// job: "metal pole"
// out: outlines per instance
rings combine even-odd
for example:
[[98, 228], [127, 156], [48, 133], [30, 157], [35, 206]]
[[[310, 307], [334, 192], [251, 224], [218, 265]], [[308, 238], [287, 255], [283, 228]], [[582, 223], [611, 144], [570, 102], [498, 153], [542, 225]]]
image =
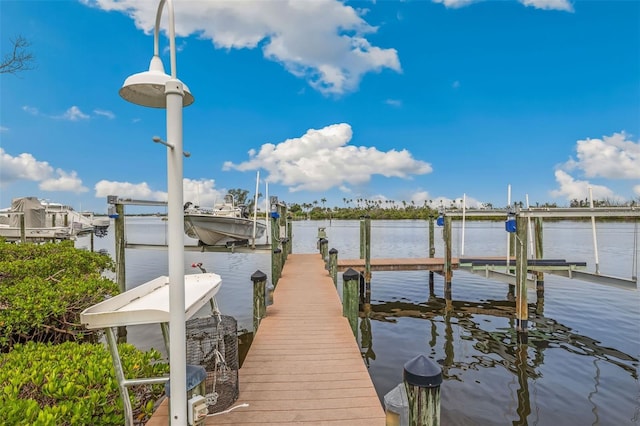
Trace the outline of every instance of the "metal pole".
[[[593, 240], [595, 259], [595, 273], [599, 275], [599, 260], [597, 244], [595, 217], [591, 215], [592, 230]], [[593, 188], [589, 187], [590, 207], [592, 210], [594, 207], [592, 189]]]
[[[182, 125], [183, 85], [179, 80], [171, 79], [165, 84], [165, 91], [167, 103], [167, 140], [175, 146], [167, 149], [168, 207], [168, 251], [170, 310], [170, 358], [171, 362], [170, 375], [170, 403], [171, 425], [180, 426], [187, 424], [186, 354], [185, 301], [184, 278], [184, 250], [183, 243], [184, 223], [183, 200], [183, 144]], [[170, 19], [172, 20], [173, 12], [171, 7]], [[172, 36], [171, 41], [175, 43]]]

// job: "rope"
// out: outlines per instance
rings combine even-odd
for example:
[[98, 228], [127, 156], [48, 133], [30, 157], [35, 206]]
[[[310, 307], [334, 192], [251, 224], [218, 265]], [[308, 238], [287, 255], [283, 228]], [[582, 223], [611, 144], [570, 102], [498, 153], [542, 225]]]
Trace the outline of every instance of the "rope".
[[216, 415], [226, 414], [238, 408], [250, 407], [248, 403], [243, 403], [238, 405], [237, 405], [228, 409], [217, 413], [209, 414], [208, 413], [207, 417], [217, 416]]

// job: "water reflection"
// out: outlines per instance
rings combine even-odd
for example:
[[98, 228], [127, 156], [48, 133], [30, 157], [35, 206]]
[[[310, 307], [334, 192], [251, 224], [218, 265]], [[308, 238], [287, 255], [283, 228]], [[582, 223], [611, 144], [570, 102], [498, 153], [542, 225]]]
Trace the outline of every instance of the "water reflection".
[[[483, 315], [507, 318], [511, 321], [515, 314], [513, 303], [506, 300], [475, 301], [471, 302], [447, 299], [431, 296], [426, 303], [417, 304], [401, 301], [386, 302], [371, 304], [367, 319], [377, 321], [394, 322], [398, 318], [407, 317], [430, 320], [432, 333], [431, 346], [435, 346], [437, 334], [436, 323], [441, 322], [445, 325], [445, 340], [444, 347], [446, 356], [443, 362], [445, 368], [454, 365], [452, 321], [469, 333], [459, 338], [475, 341], [474, 348], [485, 354], [499, 355], [499, 360], [493, 357], [481, 357], [476, 364], [491, 368], [499, 364], [509, 369], [512, 373], [517, 374], [518, 344], [518, 337], [514, 327], [499, 328], [492, 330], [483, 330], [475, 315]], [[522, 344], [531, 348], [531, 363], [526, 363], [527, 375], [532, 378], [537, 378], [536, 367], [543, 363], [545, 348], [561, 348], [573, 354], [589, 356], [615, 365], [627, 371], [634, 379], [638, 379], [639, 359], [616, 349], [603, 346], [596, 340], [584, 335], [572, 332], [571, 328], [562, 324], [551, 318], [536, 314], [536, 305], [530, 305], [530, 328], [528, 332], [528, 344]], [[455, 367], [473, 368], [475, 363], [463, 365], [456, 364]], [[361, 330], [371, 330], [370, 326], [365, 328], [361, 326]], [[372, 336], [367, 336], [365, 340], [370, 341]]]
[[[570, 354], [589, 357], [593, 360], [595, 386], [587, 397], [592, 409], [595, 424], [599, 424], [598, 404], [594, 400], [599, 391], [600, 375], [600, 363], [606, 363], [621, 369], [637, 382], [639, 361], [636, 357], [616, 349], [602, 345], [599, 341], [578, 332], [554, 319], [543, 315], [543, 298], [529, 305], [530, 325], [527, 338], [522, 340], [522, 333], [518, 333], [514, 326], [515, 309], [513, 301], [504, 300], [468, 301], [437, 297], [431, 290], [427, 301], [422, 303], [409, 302], [404, 300], [370, 302], [370, 292], [365, 296], [360, 313], [360, 339], [362, 356], [368, 367], [376, 358], [371, 321], [392, 323], [404, 318], [427, 320], [428, 346], [432, 357], [436, 358], [436, 353], [445, 354], [436, 360], [441, 364], [444, 380], [462, 382], [464, 371], [501, 367], [510, 372], [517, 383], [512, 424], [525, 426], [532, 412], [530, 386], [535, 386], [535, 381], [541, 378], [546, 349], [560, 349]], [[477, 352], [456, 358], [455, 354], [456, 348], [463, 350], [460, 341], [468, 341]], [[500, 323], [507, 326], [496, 327], [495, 322]], [[503, 320], [494, 321], [495, 317]]]

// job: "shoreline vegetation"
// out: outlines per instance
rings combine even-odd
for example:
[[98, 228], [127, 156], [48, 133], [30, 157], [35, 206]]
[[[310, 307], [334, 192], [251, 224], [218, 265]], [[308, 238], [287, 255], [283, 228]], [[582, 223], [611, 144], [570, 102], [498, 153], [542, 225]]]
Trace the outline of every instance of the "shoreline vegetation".
[[[433, 208], [426, 206], [405, 205], [386, 207], [375, 205], [369, 205], [361, 207], [327, 207], [303, 205], [294, 203], [287, 206], [289, 215], [292, 220], [357, 220], [365, 216], [375, 220], [427, 220], [438, 217], [443, 212], [462, 212], [463, 208], [456, 206], [450, 206], [445, 209]], [[506, 216], [507, 212], [506, 208], [499, 209], [493, 208], [471, 209], [467, 208], [466, 220], [479, 221], [501, 221], [500, 215]], [[619, 207], [638, 208], [638, 203], [634, 201], [626, 204], [604, 203], [594, 203], [595, 207]], [[154, 212], [150, 213], [125, 213], [125, 216], [134, 217], [167, 217], [166, 212]], [[624, 217], [598, 218], [599, 221], [637, 221], [637, 217]], [[569, 220], [574, 221], [591, 221], [590, 217], [574, 218], [545, 218], [545, 221]], [[479, 210], [486, 212], [495, 211], [497, 217], [488, 217], [484, 213], [481, 217], [473, 213]], [[532, 208], [559, 208], [554, 204], [546, 204], [541, 206], [532, 206]], [[572, 205], [568, 208], [579, 208], [590, 207], [586, 204]], [[258, 219], [264, 219], [265, 215], [264, 211], [258, 210]], [[523, 207], [516, 203], [519, 208]]]

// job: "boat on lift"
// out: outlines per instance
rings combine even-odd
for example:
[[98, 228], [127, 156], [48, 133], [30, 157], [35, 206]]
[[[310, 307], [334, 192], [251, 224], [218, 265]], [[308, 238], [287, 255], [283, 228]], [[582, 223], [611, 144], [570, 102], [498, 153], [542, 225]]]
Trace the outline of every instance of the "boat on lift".
[[184, 226], [185, 234], [191, 238], [197, 239], [201, 245], [226, 245], [252, 241], [260, 238], [265, 234], [266, 224], [258, 221], [256, 217], [250, 218], [248, 207], [243, 204], [236, 204], [233, 194], [227, 194], [222, 203], [215, 204], [213, 208], [205, 208], [193, 205], [190, 201], [184, 205]]
[[11, 208], [5, 208], [0, 211], [0, 236], [9, 241], [21, 240], [24, 231], [24, 238], [29, 241], [66, 240], [93, 233], [98, 236], [104, 236], [109, 226], [109, 218], [94, 217], [92, 213], [84, 213], [75, 211], [72, 207], [63, 204], [46, 202], [34, 197], [20, 197], [12, 200]]

